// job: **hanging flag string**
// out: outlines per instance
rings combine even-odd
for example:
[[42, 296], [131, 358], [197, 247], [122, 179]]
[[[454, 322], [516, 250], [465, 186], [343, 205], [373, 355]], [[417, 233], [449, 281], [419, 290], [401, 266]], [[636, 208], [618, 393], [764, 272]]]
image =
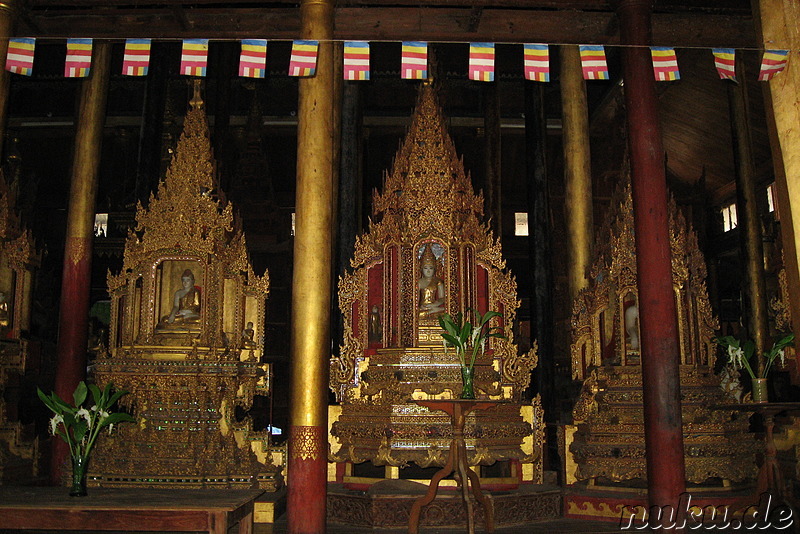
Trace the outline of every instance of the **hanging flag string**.
[[[549, 43], [517, 43], [469, 42], [469, 63], [467, 76], [470, 80], [492, 82], [496, 79], [495, 61], [497, 45], [522, 45], [522, 74], [525, 80], [540, 82], [550, 82], [550, 66]], [[786, 69], [793, 51], [785, 49], [729, 48], [710, 48], [719, 78], [735, 80], [735, 55], [737, 50], [761, 50], [762, 58], [758, 81], [769, 81]], [[397, 41], [374, 40], [370, 41], [344, 41], [343, 74], [346, 80], [365, 81], [370, 79], [370, 43], [397, 43]], [[400, 74], [401, 79], [420, 80], [428, 77], [428, 41], [402, 41], [401, 45]], [[239, 64], [239, 77], [264, 78], [267, 72], [267, 39], [240, 39], [241, 49]], [[606, 48], [645, 48], [641, 45], [595, 45], [579, 44], [583, 75], [585, 80], [609, 80], [611, 76], [606, 57]], [[36, 38], [11, 38], [9, 44], [5, 67], [8, 72], [27, 76], [33, 75]], [[205, 76], [207, 71], [209, 39], [183, 39], [179, 73], [190, 76]], [[306, 77], [315, 75], [320, 40], [293, 40], [288, 76]], [[64, 69], [64, 77], [85, 77], [89, 75], [92, 55], [92, 39], [67, 39], [67, 52]], [[122, 74], [129, 76], [144, 76], [148, 74], [151, 50], [151, 39], [131, 39], [125, 41]], [[649, 46], [655, 79], [659, 81], [680, 81], [677, 55], [674, 47]], [[449, 40], [436, 44], [453, 44]], [[682, 47], [686, 49], [701, 49], [698, 47]], [[343, 42], [336, 39], [324, 42]], [[174, 39], [164, 38], [158, 40], [169, 41]]]

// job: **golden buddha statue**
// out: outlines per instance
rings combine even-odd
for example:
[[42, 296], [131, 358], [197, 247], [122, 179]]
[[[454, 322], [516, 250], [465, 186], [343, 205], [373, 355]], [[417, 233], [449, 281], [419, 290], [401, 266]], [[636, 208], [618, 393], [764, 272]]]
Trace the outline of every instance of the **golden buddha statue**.
[[248, 321], [245, 327], [242, 332], [242, 346], [245, 348], [255, 348], [257, 345], [254, 340], [255, 333], [253, 321]]
[[198, 323], [200, 318], [200, 288], [195, 285], [195, 280], [193, 272], [189, 269], [185, 269], [181, 276], [181, 288], [174, 292], [173, 307], [169, 315], [162, 318], [159, 327], [163, 327], [171, 325], [177, 321], [181, 324]]
[[436, 276], [436, 269], [438, 262], [430, 244], [426, 244], [423, 250], [420, 260], [420, 264], [421, 276], [418, 281], [419, 299], [419, 318], [422, 320], [433, 320], [439, 317], [445, 311], [444, 307], [445, 299], [445, 289], [443, 280]]

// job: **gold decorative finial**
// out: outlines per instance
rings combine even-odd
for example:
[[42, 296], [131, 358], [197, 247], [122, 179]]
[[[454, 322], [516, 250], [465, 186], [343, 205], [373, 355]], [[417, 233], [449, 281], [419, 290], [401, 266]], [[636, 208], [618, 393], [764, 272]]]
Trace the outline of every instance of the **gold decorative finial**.
[[436, 257], [431, 248], [430, 244], [426, 244], [420, 259], [420, 264], [422, 267], [429, 266], [436, 267], [438, 262]]
[[201, 94], [201, 79], [193, 79], [193, 96], [190, 102], [190, 106], [194, 109], [201, 109], [203, 105], [203, 100]]

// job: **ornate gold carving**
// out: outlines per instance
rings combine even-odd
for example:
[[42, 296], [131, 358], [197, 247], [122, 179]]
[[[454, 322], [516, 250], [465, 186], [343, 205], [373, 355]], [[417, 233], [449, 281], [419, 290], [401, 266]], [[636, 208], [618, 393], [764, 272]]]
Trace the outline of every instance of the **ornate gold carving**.
[[[391, 170], [385, 174], [383, 190], [373, 194], [373, 212], [368, 231], [356, 239], [352, 270], [339, 280], [339, 302], [344, 324], [344, 341], [339, 355], [330, 361], [330, 386], [342, 404], [342, 413], [330, 432], [342, 443], [335, 461], [348, 460], [355, 463], [369, 460], [379, 465], [401, 466], [413, 462], [423, 466], [441, 465], [450, 442], [448, 417], [414, 405], [412, 400], [421, 396], [458, 396], [462, 386], [460, 366], [454, 351], [444, 352], [437, 323], [419, 315], [419, 287], [423, 250], [429, 263], [436, 263], [436, 277], [441, 279], [444, 296], [442, 307], [451, 314], [479, 307], [501, 311], [505, 339], [494, 339], [476, 362], [475, 389], [481, 395], [518, 402], [530, 379], [530, 372], [537, 364], [536, 349], [520, 356], [511, 333], [519, 303], [515, 278], [506, 271], [500, 245], [483, 222], [483, 197], [475, 194], [446, 128], [433, 86], [423, 85], [409, 130], [398, 152]], [[519, 404], [493, 410], [491, 417], [482, 414], [467, 425], [468, 460], [485, 464], [501, 459], [525, 457], [520, 448], [522, 440], [531, 436], [532, 426], [522, 420]], [[383, 336], [379, 347], [368, 336], [367, 319], [375, 302], [382, 302]], [[370, 269], [381, 270], [382, 277], [371, 276]], [[541, 454], [527, 459], [541, 464]], [[437, 301], [442, 298], [437, 280]], [[373, 287], [378, 277], [382, 286]]]
[[9, 420], [9, 410], [18, 411], [16, 395], [4, 395], [6, 387], [13, 384], [20, 384], [33, 363], [42, 357], [39, 343], [22, 338], [21, 333], [29, 328], [31, 304], [31, 283], [36, 268], [40, 265], [41, 257], [30, 232], [22, 227], [16, 211], [16, 193], [19, 176], [12, 172], [8, 181], [4, 172], [0, 170], [0, 293], [3, 297], [0, 301], [0, 332], [4, 341], [0, 345], [0, 483], [25, 484], [33, 483], [39, 473], [41, 453], [38, 439], [33, 439], [32, 424], [26, 425], [17, 420]]
[[289, 450], [292, 457], [304, 460], [317, 460], [323, 456], [326, 441], [324, 432], [322, 428], [313, 426], [294, 426], [290, 428], [290, 437]]
[[86, 260], [88, 246], [88, 242], [87, 238], [75, 237], [69, 237], [66, 241], [66, 247], [69, 259], [73, 266], [75, 266], [80, 262]]
[[[249, 416], [238, 422], [233, 417], [236, 406], [246, 411], [252, 406], [254, 394], [269, 394], [268, 367], [261, 363], [265, 303], [269, 290], [269, 277], [255, 275], [248, 257], [244, 235], [233, 223], [232, 205], [219, 202], [214, 189], [213, 165], [205, 113], [196, 93], [170, 167], [148, 207], [137, 207], [137, 231], [128, 233], [121, 274], [106, 276], [112, 301], [110, 357], [96, 360], [95, 375], [98, 383], [110, 382], [131, 392], [124, 398], [140, 424], [125, 426], [97, 451], [92, 466], [94, 483], [107, 486], [214, 487], [260, 487], [273, 490], [282, 484], [279, 466], [273, 465], [264, 447], [270, 448], [269, 437], [253, 430]], [[201, 296], [199, 323], [166, 328], [158, 322], [172, 308], [175, 285], [187, 267], [192, 271]], [[256, 325], [246, 339], [242, 334], [250, 322]], [[265, 458], [260, 462], [256, 450]]]
[[788, 332], [792, 331], [792, 325], [791, 310], [789, 306], [789, 291], [786, 270], [782, 266], [778, 273], [778, 280], [779, 292], [770, 301], [770, 307], [774, 317], [775, 323], [775, 327], [778, 332]]
[[[618, 192], [596, 248], [597, 256], [590, 270], [592, 281], [590, 287], [581, 291], [573, 303], [572, 332], [572, 368], [574, 378], [584, 380], [579, 398], [573, 409], [573, 419], [578, 426], [570, 451], [578, 466], [577, 475], [578, 480], [603, 478], [616, 482], [645, 477], [644, 425], [642, 407], [642, 378], [639, 352], [626, 338], [625, 320], [626, 300], [637, 294], [636, 263], [632, 201], [629, 183]], [[712, 312], [706, 289], [706, 267], [694, 234], [672, 199], [670, 205], [670, 243], [672, 254], [672, 278], [678, 312], [681, 393], [687, 480], [699, 484], [713, 477], [736, 481], [752, 476], [755, 470], [753, 459], [755, 444], [748, 436], [748, 417], [708, 408], [734, 400], [719, 388], [720, 379], [714, 373], [714, 347], [711, 341], [720, 324]]]

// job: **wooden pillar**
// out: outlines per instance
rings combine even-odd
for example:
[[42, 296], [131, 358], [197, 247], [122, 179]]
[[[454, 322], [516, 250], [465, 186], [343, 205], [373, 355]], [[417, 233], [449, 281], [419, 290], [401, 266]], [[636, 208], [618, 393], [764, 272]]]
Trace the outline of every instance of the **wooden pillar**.
[[730, 114], [732, 122], [732, 136], [734, 143], [734, 158], [736, 162], [737, 220], [740, 231], [741, 253], [744, 257], [746, 325], [756, 347], [756, 372], [760, 377], [764, 367], [763, 355], [771, 347], [769, 330], [761, 221], [758, 211], [758, 207], [755, 171], [752, 153], [752, 145], [749, 118], [749, 109], [745, 68], [740, 55], [736, 61], [736, 75], [738, 83], [728, 82]]
[[[781, 219], [781, 230], [789, 294], [789, 305], [795, 329], [800, 321], [800, 130], [797, 126], [800, 122], [800, 62], [790, 60], [784, 71], [769, 81], [759, 84], [763, 89], [776, 181], [777, 204]], [[794, 0], [753, 0], [753, 13], [760, 41], [765, 48], [796, 50], [800, 47], [800, 5]]]
[[685, 490], [685, 466], [682, 428], [679, 371], [679, 344], [676, 306], [673, 293], [668, 204], [664, 154], [658, 117], [657, 100], [649, 45], [651, 40], [651, 3], [647, 0], [619, 0], [617, 4], [623, 56], [624, 88], [632, 175], [632, 190], [637, 263], [642, 359], [642, 373], [648, 496], [650, 506], [678, 506], [679, 496]]
[[501, 131], [499, 102], [497, 82], [485, 84], [484, 95], [485, 164], [487, 197], [486, 201], [488, 213], [491, 219], [490, 225], [496, 237], [502, 237], [502, 189], [501, 166]]
[[[338, 232], [336, 258], [335, 280], [345, 272], [354, 254], [355, 239], [360, 230], [362, 197], [362, 139], [361, 84], [356, 81], [344, 84], [342, 104], [340, 173], [340, 184], [338, 198], [338, 216], [337, 220]], [[333, 311], [335, 333], [333, 337], [335, 349], [343, 343], [343, 328], [340, 312], [334, 302]]]
[[174, 55], [181, 53], [175, 50], [179, 43], [171, 43], [153, 42], [150, 64], [146, 78], [143, 107], [138, 147], [137, 170], [134, 200], [146, 203], [151, 193], [156, 190], [161, 171], [161, 149], [168, 82], [168, 70], [167, 61], [171, 60]]
[[[16, 10], [17, 0], [0, 0], [0, 58], [6, 58], [8, 49], [9, 39], [14, 36], [14, 30], [16, 18]], [[4, 66], [0, 66], [0, 153], [2, 152], [3, 144], [7, 125], [9, 92], [10, 73], [5, 70]]]
[[[76, 385], [86, 377], [88, 324], [95, 205], [109, 77], [110, 51], [110, 42], [95, 41], [90, 77], [82, 82], [77, 122], [73, 165], [68, 210], [60, 305], [55, 391], [61, 398], [71, 399]], [[61, 467], [68, 454], [66, 444], [61, 440], [53, 440], [53, 453], [51, 457], [51, 481], [58, 484]]]
[[320, 41], [316, 75], [299, 80], [296, 220], [292, 290], [290, 423], [288, 449], [288, 532], [295, 534], [317, 534], [325, 532], [326, 507], [328, 364], [330, 353], [331, 247], [333, 152], [334, 133], [333, 118], [333, 4], [331, 0], [301, 0], [301, 38]]
[[562, 108], [562, 136], [565, 176], [565, 200], [567, 217], [569, 258], [569, 293], [571, 302], [580, 290], [588, 286], [587, 271], [590, 265], [593, 234], [593, 214], [588, 109], [585, 83], [583, 79], [579, 48], [573, 44], [559, 47], [561, 60], [560, 81]]
[[[546, 159], [546, 122], [544, 110], [544, 83], [525, 82], [526, 173], [527, 177], [529, 248], [531, 276], [533, 289], [530, 301], [531, 325], [531, 338], [537, 341], [541, 357], [535, 373], [536, 381], [536, 392], [541, 394], [545, 416], [550, 423], [557, 420], [558, 412], [554, 388], [553, 333], [553, 311], [552, 295], [553, 280], [551, 258], [552, 250], [550, 238], [551, 234]], [[556, 440], [548, 440], [550, 444]]]

